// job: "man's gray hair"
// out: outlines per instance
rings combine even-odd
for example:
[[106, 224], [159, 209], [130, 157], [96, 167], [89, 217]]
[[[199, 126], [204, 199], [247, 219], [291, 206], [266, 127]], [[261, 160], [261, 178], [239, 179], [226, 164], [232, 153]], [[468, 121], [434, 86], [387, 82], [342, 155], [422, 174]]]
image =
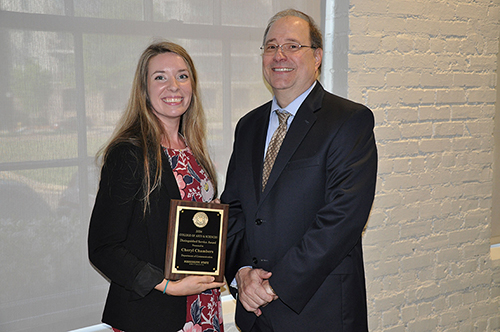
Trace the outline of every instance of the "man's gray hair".
[[263, 45], [265, 44], [268, 33], [272, 25], [278, 20], [285, 17], [290, 16], [294, 16], [300, 18], [304, 20], [308, 23], [309, 26], [311, 45], [309, 45], [313, 48], [319, 48], [323, 49], [322, 33], [314, 21], [312, 17], [298, 10], [294, 9], [286, 9], [275, 14], [269, 21], [266, 29], [264, 35], [263, 41]]

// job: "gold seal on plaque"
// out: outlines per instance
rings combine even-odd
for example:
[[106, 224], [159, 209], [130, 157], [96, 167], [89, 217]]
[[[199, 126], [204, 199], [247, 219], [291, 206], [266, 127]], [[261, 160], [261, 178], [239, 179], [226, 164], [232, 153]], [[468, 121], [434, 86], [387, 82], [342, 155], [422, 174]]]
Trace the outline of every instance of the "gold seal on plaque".
[[202, 228], [206, 226], [208, 223], [209, 219], [206, 213], [204, 212], [197, 212], [193, 217], [193, 222], [198, 228]]

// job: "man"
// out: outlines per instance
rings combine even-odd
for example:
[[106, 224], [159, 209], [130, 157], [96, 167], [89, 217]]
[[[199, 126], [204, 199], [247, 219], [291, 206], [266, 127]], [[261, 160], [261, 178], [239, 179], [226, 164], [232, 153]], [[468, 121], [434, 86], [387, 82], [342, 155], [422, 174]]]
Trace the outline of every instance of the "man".
[[[361, 238], [374, 197], [377, 162], [377, 154], [373, 132], [374, 120], [371, 111], [363, 106], [326, 92], [317, 80], [323, 54], [321, 33], [309, 16], [296, 10], [288, 10], [276, 14], [270, 21], [264, 37], [262, 60], [263, 73], [274, 94], [273, 100], [245, 115], [238, 123], [222, 201], [230, 205], [228, 235], [226, 277], [229, 282], [235, 278], [237, 282], [237, 296], [236, 323], [242, 331], [367, 331], [366, 297]], [[287, 130], [274, 162], [266, 160], [276, 148], [274, 133]], [[285, 110], [291, 114], [287, 119], [276, 110]]]

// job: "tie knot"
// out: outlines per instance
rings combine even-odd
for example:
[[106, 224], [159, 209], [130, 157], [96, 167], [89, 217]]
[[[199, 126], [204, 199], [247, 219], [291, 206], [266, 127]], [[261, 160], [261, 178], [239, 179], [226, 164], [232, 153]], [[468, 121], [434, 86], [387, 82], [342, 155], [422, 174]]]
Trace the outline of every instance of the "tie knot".
[[277, 109], [276, 112], [278, 116], [279, 122], [281, 124], [287, 121], [291, 114], [285, 110], [279, 109]]

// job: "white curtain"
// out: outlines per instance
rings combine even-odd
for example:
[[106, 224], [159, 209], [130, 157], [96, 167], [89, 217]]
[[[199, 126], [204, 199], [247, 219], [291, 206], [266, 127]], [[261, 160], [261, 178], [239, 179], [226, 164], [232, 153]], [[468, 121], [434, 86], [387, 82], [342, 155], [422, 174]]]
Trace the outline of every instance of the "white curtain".
[[203, 101], [209, 122], [209, 144], [222, 184], [231, 150], [234, 125], [242, 114], [272, 98], [262, 79], [259, 45], [268, 19], [279, 10], [292, 7], [310, 13], [320, 25], [321, 0], [35, 0], [0, 0], [0, 332], [23, 331], [67, 331], [99, 323], [108, 283], [90, 264], [87, 257], [86, 241], [89, 218], [97, 188], [98, 172], [94, 158], [97, 149], [105, 143], [126, 103], [137, 60], [143, 49], [156, 38], [164, 38], [182, 44], [193, 57], [199, 74]]

